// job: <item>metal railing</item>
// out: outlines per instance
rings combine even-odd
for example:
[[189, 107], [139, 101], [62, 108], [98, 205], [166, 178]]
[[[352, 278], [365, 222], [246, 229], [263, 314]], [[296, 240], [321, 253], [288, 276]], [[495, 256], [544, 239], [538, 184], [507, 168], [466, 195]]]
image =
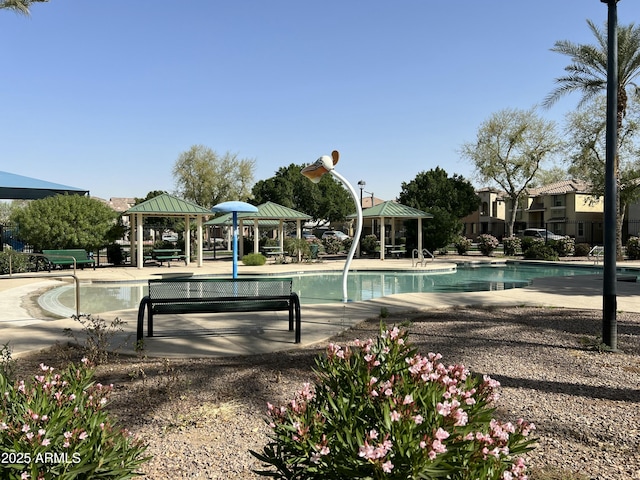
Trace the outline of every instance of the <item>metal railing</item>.
[[424, 248], [421, 251], [417, 249], [413, 249], [412, 254], [412, 267], [419, 266], [425, 266], [427, 261], [427, 256], [431, 257], [431, 261], [433, 261], [435, 257], [428, 249]]
[[[10, 255], [9, 258], [9, 272], [8, 277], [0, 276], [0, 279], [5, 280], [20, 278], [38, 278], [36, 279], [50, 278], [71, 277], [74, 279], [75, 295], [75, 306], [76, 316], [80, 316], [80, 281], [76, 274], [76, 263], [75, 258], [71, 257], [74, 261], [73, 266], [73, 273], [57, 273], [53, 274], [49, 273], [40, 275], [26, 274], [19, 274], [18, 276], [14, 276], [12, 269], [12, 260]], [[31, 253], [28, 254], [24, 253], [20, 253], [20, 255], [27, 255], [31, 257], [45, 257], [41, 254]]]

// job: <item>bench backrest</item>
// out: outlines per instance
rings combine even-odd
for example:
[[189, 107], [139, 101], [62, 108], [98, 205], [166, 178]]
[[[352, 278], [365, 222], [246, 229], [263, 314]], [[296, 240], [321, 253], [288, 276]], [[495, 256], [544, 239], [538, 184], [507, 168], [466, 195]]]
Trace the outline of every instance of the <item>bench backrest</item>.
[[292, 278], [239, 278], [235, 279], [221, 278], [207, 278], [197, 279], [189, 276], [188, 278], [157, 279], [149, 280], [149, 296], [152, 300], [183, 299], [200, 299], [230, 297], [283, 297], [292, 295]]
[[72, 257], [78, 260], [89, 260], [89, 258], [86, 250], [82, 249], [65, 249], [61, 250], [42, 250], [43, 255], [50, 259], [58, 261], [63, 261], [67, 260], [72, 263], [72, 260], [68, 257]]

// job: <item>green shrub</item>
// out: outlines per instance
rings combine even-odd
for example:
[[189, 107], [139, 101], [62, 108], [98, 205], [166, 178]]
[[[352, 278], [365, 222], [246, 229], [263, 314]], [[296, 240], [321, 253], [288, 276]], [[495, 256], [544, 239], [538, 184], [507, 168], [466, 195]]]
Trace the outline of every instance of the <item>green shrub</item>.
[[550, 240], [549, 244], [556, 252], [560, 257], [565, 257], [573, 254], [575, 250], [575, 240], [569, 236], [565, 236], [564, 238], [557, 240]]
[[546, 245], [543, 239], [539, 239], [540, 241], [533, 242], [529, 248], [524, 251], [524, 258], [527, 259], [534, 260], [557, 261], [559, 258], [557, 253], [550, 245]]
[[287, 406], [275, 407], [269, 403], [267, 423], [273, 428], [269, 440], [262, 453], [252, 452], [268, 469], [257, 473], [279, 479], [406, 479], [410, 478], [449, 479], [524, 479], [526, 467], [521, 455], [532, 449], [534, 439], [528, 436], [534, 426], [521, 420], [515, 423], [503, 423], [492, 418], [493, 409], [490, 405], [498, 396], [495, 390], [500, 384], [487, 376], [474, 376], [462, 365], [445, 366], [438, 354], [421, 355], [407, 342], [408, 334], [395, 328], [388, 330], [381, 329], [381, 334], [375, 341], [357, 342], [354, 349], [329, 343], [326, 355], [316, 358], [316, 383], [307, 384]]
[[575, 245], [574, 254], [574, 256], [579, 257], [587, 257], [591, 249], [591, 246], [587, 243], [579, 243]]
[[345, 251], [349, 251], [353, 243], [353, 238], [349, 237], [350, 238], [345, 238], [342, 242], [343, 248]]
[[534, 245], [536, 244], [543, 243], [544, 245], [544, 240], [540, 238], [532, 237], [524, 237], [522, 238], [521, 239], [521, 247], [523, 254], [526, 254], [526, 251]]
[[472, 244], [471, 240], [459, 234], [454, 240], [454, 245], [459, 255], [463, 255], [467, 253], [471, 248]]
[[7, 250], [0, 252], [0, 274], [18, 273], [22, 273], [35, 270], [35, 265], [34, 260], [23, 254], [12, 250]]
[[110, 356], [115, 356], [117, 351], [124, 345], [113, 345], [114, 340], [118, 334], [124, 332], [124, 326], [127, 322], [117, 317], [109, 323], [100, 317], [89, 314], [82, 314], [78, 316], [74, 315], [72, 318], [80, 323], [82, 327], [82, 336], [84, 336], [84, 343], [75, 333], [73, 329], [66, 327], [63, 331], [66, 336], [74, 339], [79, 346], [83, 349], [83, 353], [91, 364], [101, 364], [106, 363]]
[[121, 245], [117, 244], [111, 244], [106, 246], [107, 254], [107, 261], [114, 265], [122, 265], [125, 259], [123, 251]]
[[104, 478], [119, 479], [135, 476], [140, 465], [151, 458], [143, 456], [147, 446], [113, 423], [104, 409], [113, 387], [93, 382], [93, 369], [84, 364], [77, 366], [72, 364], [60, 373], [53, 373], [53, 369], [41, 363], [41, 374], [28, 381], [10, 382], [4, 374], [0, 373], [0, 392], [4, 392], [0, 400], [0, 454], [3, 458], [2, 479], [19, 479], [23, 478], [42, 479]]
[[249, 266], [261, 266], [265, 264], [267, 260], [265, 256], [260, 253], [250, 253], [242, 256], [242, 264]]
[[343, 245], [342, 241], [335, 237], [330, 237], [321, 241], [324, 247], [326, 253], [330, 254], [334, 254], [338, 253], [343, 250]]
[[361, 244], [361, 250], [370, 254], [375, 253], [378, 249], [378, 238], [374, 235], [367, 235], [362, 239]]
[[636, 260], [640, 259], [640, 237], [630, 237], [627, 242], [626, 248], [626, 252], [629, 260]]
[[477, 237], [478, 247], [482, 255], [488, 256], [498, 247], [499, 243], [496, 237], [489, 234], [482, 234]]
[[522, 243], [520, 238], [512, 236], [510, 237], [505, 237], [502, 242], [503, 246], [504, 254], [508, 256], [513, 256], [517, 255], [521, 248]]

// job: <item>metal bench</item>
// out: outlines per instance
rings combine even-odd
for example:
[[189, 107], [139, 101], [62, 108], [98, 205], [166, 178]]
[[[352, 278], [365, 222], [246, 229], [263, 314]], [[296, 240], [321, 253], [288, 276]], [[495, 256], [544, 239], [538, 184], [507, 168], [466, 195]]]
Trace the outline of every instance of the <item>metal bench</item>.
[[186, 278], [154, 279], [148, 281], [149, 294], [140, 301], [137, 323], [137, 342], [141, 341], [143, 336], [145, 310], [148, 310], [147, 336], [153, 337], [153, 319], [155, 315], [172, 314], [242, 312], [289, 311], [289, 331], [295, 331], [295, 343], [300, 343], [301, 332], [300, 303], [298, 296], [292, 289], [292, 278], [204, 278], [184, 277]]
[[73, 266], [74, 270], [78, 265], [82, 270], [85, 265], [92, 265], [95, 271], [95, 260], [83, 249], [67, 249], [53, 250], [47, 249], [49, 250], [43, 250], [42, 253], [47, 263], [48, 271], [50, 272], [52, 268], [59, 266], [61, 267], [66, 266]]

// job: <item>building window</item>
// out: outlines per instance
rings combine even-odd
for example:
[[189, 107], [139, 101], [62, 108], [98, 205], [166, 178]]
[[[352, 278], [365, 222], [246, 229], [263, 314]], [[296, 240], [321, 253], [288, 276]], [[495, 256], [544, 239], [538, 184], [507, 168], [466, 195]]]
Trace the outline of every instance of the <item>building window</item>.
[[577, 236], [580, 237], [584, 237], [584, 222], [578, 222], [577, 229]]

